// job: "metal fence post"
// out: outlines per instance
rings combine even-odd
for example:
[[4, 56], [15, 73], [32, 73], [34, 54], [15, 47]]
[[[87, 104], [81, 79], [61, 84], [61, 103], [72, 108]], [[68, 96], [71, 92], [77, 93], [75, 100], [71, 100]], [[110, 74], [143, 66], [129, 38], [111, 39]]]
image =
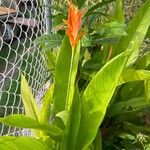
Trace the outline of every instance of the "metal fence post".
[[50, 33], [51, 31], [52, 26], [51, 13], [51, 6], [52, 0], [44, 0], [44, 3], [46, 7], [45, 8], [46, 22], [46, 33]]

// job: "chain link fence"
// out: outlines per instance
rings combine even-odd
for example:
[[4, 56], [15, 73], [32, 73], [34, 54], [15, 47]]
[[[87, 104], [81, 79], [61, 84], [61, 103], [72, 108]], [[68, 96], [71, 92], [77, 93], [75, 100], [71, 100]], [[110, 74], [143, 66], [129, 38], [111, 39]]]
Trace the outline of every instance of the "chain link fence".
[[[36, 0], [0, 0], [0, 117], [4, 117], [10, 114], [19, 113], [23, 113], [24, 111], [23, 105], [21, 100], [20, 91], [20, 75], [22, 71], [26, 76], [34, 94], [36, 97], [37, 101], [41, 100], [42, 94], [45, 90], [45, 84], [49, 75], [46, 66], [45, 62], [45, 58], [40, 51], [33, 42], [34, 39], [46, 32], [45, 21], [46, 20], [45, 13], [45, 8], [41, 6], [42, 1]], [[0, 123], [0, 136], [5, 135], [21, 135], [27, 134], [27, 130], [22, 130], [17, 128], [11, 127], [6, 126]]]

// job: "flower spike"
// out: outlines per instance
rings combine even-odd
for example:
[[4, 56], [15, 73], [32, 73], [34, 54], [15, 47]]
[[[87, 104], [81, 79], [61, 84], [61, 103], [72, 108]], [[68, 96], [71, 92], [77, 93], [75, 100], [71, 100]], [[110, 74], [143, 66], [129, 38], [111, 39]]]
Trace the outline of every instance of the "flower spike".
[[66, 31], [69, 37], [72, 47], [75, 48], [79, 40], [79, 37], [81, 37], [79, 34], [80, 27], [81, 27], [83, 12], [76, 7], [72, 2], [71, 0], [69, 3], [69, 9], [68, 20], [65, 21], [65, 23], [66, 23], [68, 27], [67, 26], [67, 31]]

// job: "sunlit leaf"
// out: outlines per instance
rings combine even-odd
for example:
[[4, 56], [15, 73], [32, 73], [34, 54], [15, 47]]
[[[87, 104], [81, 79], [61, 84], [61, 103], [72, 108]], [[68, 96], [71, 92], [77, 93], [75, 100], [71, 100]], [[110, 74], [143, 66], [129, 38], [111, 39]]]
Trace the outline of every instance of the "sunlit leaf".
[[69, 109], [72, 103], [72, 100], [74, 92], [74, 87], [76, 76], [78, 65], [80, 50], [80, 44], [78, 44], [74, 51], [72, 50], [68, 36], [65, 36], [64, 40], [63, 40], [59, 54], [57, 59], [55, 71], [54, 77], [55, 76], [54, 88], [54, 92], [53, 96], [55, 113], [61, 112], [62, 111], [66, 109]]
[[81, 114], [81, 101], [79, 93], [77, 87], [74, 95], [73, 101], [69, 114], [68, 120], [66, 126], [64, 139], [63, 144], [63, 150], [76, 150], [76, 144], [78, 140], [78, 133], [80, 124]]
[[119, 85], [129, 82], [136, 81], [145, 80], [149, 80], [150, 78], [150, 71], [146, 70], [141, 70], [129, 69], [125, 69], [122, 73], [119, 80], [118, 85]]
[[109, 103], [114, 92], [120, 76], [126, 64], [128, 58], [130, 54], [130, 52], [126, 52], [116, 57], [106, 64], [95, 76], [91, 81], [83, 94], [82, 105], [81, 122], [80, 126], [79, 135], [78, 140], [79, 138], [77, 150], [78, 149], [84, 149], [88, 147], [91, 144], [95, 137], [97, 133], [97, 131], [104, 117]]
[[61, 129], [60, 129], [53, 125], [49, 125], [48, 123], [43, 123], [41, 124], [37, 121], [31, 118], [24, 115], [14, 114], [15, 115], [10, 115], [4, 118], [0, 118], [0, 122], [1, 122], [7, 125], [12, 126], [23, 128], [27, 128], [40, 130], [44, 131], [53, 136], [57, 136], [62, 135], [62, 133]]
[[40, 115], [40, 123], [49, 123], [51, 111], [52, 99], [53, 92], [54, 86], [55, 85], [51, 84], [48, 90], [49, 91], [46, 91], [45, 95], [44, 95], [42, 107]]
[[0, 149], [3, 150], [24, 150], [22, 149], [26, 150], [24, 149], [29, 150], [51, 150], [51, 148], [49, 147], [43, 142], [39, 140], [33, 139], [35, 138], [25, 137], [18, 137], [6, 136], [2, 136], [4, 137], [0, 137]]
[[21, 75], [21, 95], [23, 103], [25, 108], [25, 112], [26, 116], [31, 117], [33, 119], [38, 121], [39, 119], [40, 113], [36, 104], [36, 102], [32, 94], [32, 92], [24, 75]]

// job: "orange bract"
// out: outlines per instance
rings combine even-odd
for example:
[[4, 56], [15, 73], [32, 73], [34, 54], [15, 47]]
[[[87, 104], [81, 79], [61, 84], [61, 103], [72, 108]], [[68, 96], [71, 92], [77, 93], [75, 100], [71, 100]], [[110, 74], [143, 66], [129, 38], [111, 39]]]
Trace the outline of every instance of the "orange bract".
[[67, 29], [67, 33], [69, 37], [72, 47], [73, 47], [74, 49], [77, 44], [80, 38], [79, 32], [81, 25], [82, 18], [83, 14], [82, 11], [80, 11], [76, 6], [75, 7], [71, 1], [69, 3], [69, 12], [68, 19], [69, 20], [65, 21], [68, 27]]

